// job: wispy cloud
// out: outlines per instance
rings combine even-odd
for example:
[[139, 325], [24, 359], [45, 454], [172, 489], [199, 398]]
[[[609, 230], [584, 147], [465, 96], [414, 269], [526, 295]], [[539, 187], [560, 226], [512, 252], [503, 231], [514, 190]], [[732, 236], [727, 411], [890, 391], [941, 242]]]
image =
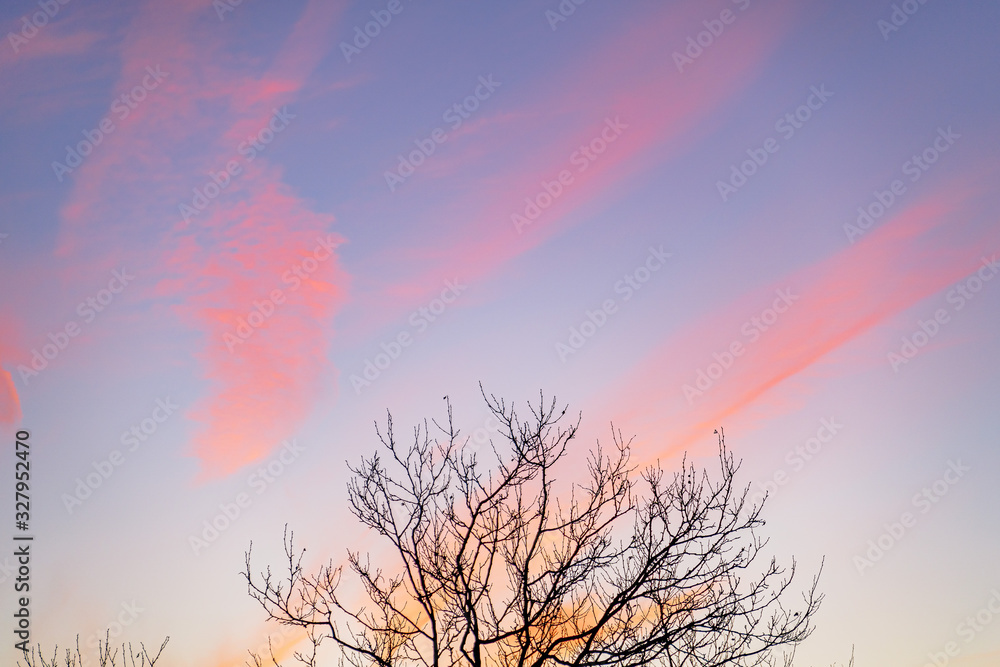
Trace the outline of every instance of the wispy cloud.
[[[11, 373], [0, 366], [0, 424], [16, 424], [22, 417], [20, 399]], [[4, 320], [0, 322], [0, 365], [7, 366], [14, 369], [17, 360], [22, 359], [21, 351], [17, 347], [18, 338], [15, 331], [13, 318], [5, 314]]]
[[[772, 393], [830, 354], [976, 270], [1000, 245], [1000, 232], [979, 229], [972, 221], [975, 197], [969, 190], [958, 188], [934, 194], [897, 215], [858, 243], [791, 274], [777, 282], [745, 294], [721, 310], [699, 320], [662, 344], [612, 391], [615, 414], [646, 442], [648, 456], [676, 454], [698, 442], [710, 442], [713, 430], [734, 420], [752, 421], [761, 408], [778, 413], [795, 408], [790, 396]], [[885, 355], [880, 355], [864, 368], [885, 364]], [[770, 394], [766, 407], [760, 404], [765, 394]], [[792, 297], [780, 302], [779, 292]], [[663, 434], [651, 440], [649, 433]]]
[[[513, 259], [561, 235], [580, 221], [592, 206], [625, 184], [652, 161], [679, 159], [712, 129], [705, 121], [751, 84], [790, 26], [795, 13], [789, 2], [748, 11], [709, 57], [705, 56], [695, 69], [680, 75], [673, 66], [670, 53], [684, 42], [685, 32], [705, 19], [703, 6], [688, 2], [681, 7], [657, 8], [640, 24], [630, 24], [583, 59], [546, 77], [544, 87], [520, 107], [503, 107], [503, 124], [480, 123], [475, 133], [463, 137], [462, 153], [450, 158], [435, 156], [453, 175], [464, 167], [465, 173], [439, 186], [440, 181], [419, 180], [405, 185], [396, 196], [413, 197], [414, 207], [425, 201], [434, 201], [415, 223], [425, 225], [433, 242], [390, 248], [373, 261], [386, 281], [367, 287], [379, 295], [380, 311], [370, 313], [361, 326], [374, 329], [432, 293], [444, 278], [459, 275], [471, 282], [494, 274]], [[511, 216], [525, 214], [526, 200], [544, 193], [542, 182], [553, 182], [566, 169], [574, 178], [531, 225], [517, 229]], [[608, 149], [590, 159], [579, 149], [599, 140], [609, 118], [626, 126]], [[478, 159], [490, 154], [487, 168]], [[663, 67], [648, 67], [651, 62], [663, 63]], [[421, 174], [434, 174], [430, 166]]]
[[[283, 180], [282, 170], [270, 163], [268, 149], [295, 125], [294, 100], [333, 41], [329, 38], [345, 3], [309, 2], [264, 73], [253, 74], [259, 64], [223, 55], [222, 34], [206, 30], [204, 16], [210, 6], [192, 2], [181, 7], [147, 3], [135, 17], [122, 52], [122, 71], [115, 95], [127, 93], [154, 67], [163, 72], [163, 82], [123, 118], [113, 118], [118, 126], [72, 175], [73, 192], [62, 210], [62, 226], [57, 253], [73, 262], [112, 263], [122, 249], [141, 260], [147, 274], [160, 277], [148, 297], [171, 303], [180, 323], [203, 334], [199, 349], [193, 354], [209, 391], [188, 413], [199, 424], [190, 449], [200, 462], [202, 479], [229, 473], [263, 456], [298, 427], [324, 389], [324, 379], [336, 375], [324, 356], [332, 335], [331, 318], [343, 300], [347, 280], [332, 249], [342, 240], [332, 232], [333, 216], [312, 211]], [[265, 310], [276, 289], [284, 296], [245, 340], [237, 334], [242, 319], [257, 322], [254, 310]]]

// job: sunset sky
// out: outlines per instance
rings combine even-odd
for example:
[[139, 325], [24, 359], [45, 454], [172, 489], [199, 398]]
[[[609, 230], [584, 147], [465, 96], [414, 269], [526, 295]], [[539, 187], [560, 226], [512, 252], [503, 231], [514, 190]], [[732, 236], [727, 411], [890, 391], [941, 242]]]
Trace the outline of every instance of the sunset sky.
[[[686, 451], [699, 465], [715, 466], [715, 429], [722, 428], [754, 498], [771, 491], [764, 513], [770, 553], [798, 564], [803, 588], [825, 558], [816, 633], [798, 649], [797, 666], [847, 662], [853, 646], [858, 667], [990, 667], [1000, 664], [1000, 160], [1000, 4], [968, 1], [793, 2], [789, 0], [460, 2], [420, 0], [187, 0], [111, 2], [9, 0], [0, 14], [0, 436], [4, 444], [0, 495], [13, 500], [16, 433], [31, 433], [31, 644], [80, 644], [96, 665], [95, 636], [167, 646], [159, 665], [236, 666], [276, 633], [238, 575], [251, 539], [257, 566], [280, 566], [282, 528], [289, 523], [312, 565], [345, 559], [347, 548], [381, 551], [346, 508], [348, 464], [373, 451], [388, 409], [401, 435], [426, 418], [444, 418], [448, 395], [463, 432], [484, 441], [491, 427], [479, 388], [522, 406], [542, 391], [584, 417], [565, 478], [584, 474], [584, 452], [614, 428], [633, 437], [633, 461], [675, 468]], [[13, 664], [14, 558], [10, 541], [0, 554], [3, 629], [0, 664]], [[277, 640], [282, 656], [294, 648], [296, 637]]]

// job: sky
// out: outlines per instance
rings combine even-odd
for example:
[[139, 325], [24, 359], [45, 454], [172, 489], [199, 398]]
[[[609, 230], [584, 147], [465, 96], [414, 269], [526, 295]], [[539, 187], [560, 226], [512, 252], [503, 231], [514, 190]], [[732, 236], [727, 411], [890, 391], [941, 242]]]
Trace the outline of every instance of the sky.
[[381, 552], [347, 507], [348, 466], [374, 451], [388, 410], [401, 433], [454, 407], [456, 423], [478, 443], [497, 435], [479, 389], [523, 407], [541, 392], [583, 416], [567, 478], [580, 472], [585, 451], [615, 428], [633, 438], [633, 461], [676, 470], [683, 456], [712, 469], [721, 428], [753, 498], [763, 498], [769, 549], [785, 564], [796, 558], [803, 587], [822, 564], [824, 603], [795, 664], [825, 666], [855, 654], [856, 665], [985, 667], [1000, 664], [999, 486], [1000, 306], [1000, 102], [996, 3], [917, 0], [833, 3], [747, 0], [474, 2], [299, 0], [188, 0], [88, 3], [81, 0], [7, 0], [0, 16], [0, 437], [4, 450], [0, 494], [14, 498], [17, 451], [30, 453], [30, 526], [20, 531], [12, 518], [0, 566], [4, 634], [0, 662], [13, 665], [17, 536], [30, 535], [30, 642], [80, 646], [94, 665], [97, 636], [155, 646], [171, 636], [159, 665], [237, 666], [271, 637], [283, 656], [300, 640], [267, 623], [239, 575], [251, 540], [256, 564], [278, 566], [286, 523], [315, 564], [344, 561], [348, 547]]

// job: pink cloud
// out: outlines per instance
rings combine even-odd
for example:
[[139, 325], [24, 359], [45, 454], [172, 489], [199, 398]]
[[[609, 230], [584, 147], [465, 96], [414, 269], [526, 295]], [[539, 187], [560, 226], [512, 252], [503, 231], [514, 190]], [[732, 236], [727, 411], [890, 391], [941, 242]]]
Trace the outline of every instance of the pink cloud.
[[[803, 374], [825, 357], [930, 296], [938, 293], [980, 267], [983, 256], [991, 256], [1000, 241], [997, 231], [979, 232], [968, 220], [973, 203], [969, 191], [955, 191], [938, 194], [908, 208], [852, 245], [771, 285], [740, 296], [734, 303], [695, 323], [664, 343], [610, 393], [615, 396], [613, 413], [645, 442], [648, 457], [676, 454], [699, 442], [708, 444], [714, 429], [735, 419], [752, 421], [768, 410], [778, 414], [793, 408], [792, 397], [774, 390]], [[888, 367], [884, 353], [872, 359], [868, 365]], [[774, 317], [761, 313], [777, 304], [784, 312]], [[742, 352], [733, 356], [730, 345], [739, 341]], [[698, 380], [700, 370], [707, 376], [712, 363], [714, 377]]]
[[[329, 322], [343, 301], [346, 279], [331, 248], [343, 240], [326, 231], [333, 218], [310, 213], [277, 179], [258, 178], [261, 189], [250, 201], [221, 210], [202, 223], [213, 232], [187, 236], [168, 266], [174, 276], [192, 276], [180, 279], [179, 285], [163, 284], [164, 294], [184, 294], [184, 301], [174, 308], [183, 321], [204, 334], [204, 344], [196, 355], [213, 390], [189, 415], [203, 425], [191, 446], [202, 465], [204, 475], [225, 474], [267, 455], [309, 413], [327, 378], [336, 374], [324, 355], [330, 335]], [[207, 245], [198, 237], [211, 238]]]
[[[20, 399], [11, 373], [5, 369], [0, 368], [0, 424], [14, 424], [20, 421], [22, 416]], [[17, 336], [11, 319], [5, 316], [5, 320], [0, 323], [0, 364], [6, 363], [13, 368], [15, 360], [21, 357], [17, 344]]]
[[1, 50], [0, 67], [9, 66], [16, 62], [39, 58], [48, 58], [82, 54], [88, 52], [103, 36], [95, 31], [85, 30], [64, 34], [55, 29], [42, 29], [26, 44], [20, 47], [17, 52], [5, 47]]
[[[343, 240], [330, 232], [334, 217], [312, 211], [282, 180], [282, 170], [270, 165], [267, 149], [251, 159], [237, 150], [240, 143], [267, 127], [277, 144], [283, 131], [294, 131], [294, 110], [289, 108], [332, 43], [331, 35], [345, 3], [309, 2], [264, 74], [248, 76], [249, 63], [232, 61], [217, 33], [207, 34], [195, 27], [211, 9], [204, 2], [190, 3], [183, 9], [148, 2], [134, 19], [124, 43], [122, 72], [115, 96], [131, 91], [152, 69], [163, 72], [159, 85], [115, 129], [72, 176], [74, 189], [62, 212], [63, 224], [57, 251], [66, 258], [86, 258], [89, 265], [113, 262], [122, 244], [141, 261], [152, 288], [149, 298], [170, 302], [180, 323], [204, 335], [194, 356], [208, 392], [187, 414], [198, 424], [189, 451], [199, 460], [201, 480], [229, 473], [266, 455], [302, 423], [336, 372], [325, 359], [333, 316], [344, 300], [347, 279], [332, 248]], [[194, 187], [203, 193], [212, 173], [224, 185], [200, 212], [194, 206]], [[221, 175], [232, 160], [240, 169], [225, 181]], [[113, 235], [118, 243], [109, 247], [106, 239]], [[184, 221], [180, 204], [190, 207]], [[279, 291], [281, 304], [270, 301]], [[243, 330], [241, 320], [255, 323]]]
[[11, 373], [3, 369], [0, 369], [0, 423], [7, 424], [13, 424], [19, 422], [22, 416], [19, 398], [15, 387]]
[[[0, 49], [0, 70], [22, 65], [32, 60], [76, 56], [92, 51], [100, 40], [105, 37], [104, 33], [84, 24], [95, 18], [95, 14], [100, 14], [92, 25], [106, 25], [113, 20], [112, 11], [98, 7], [88, 8], [87, 13], [75, 12], [62, 6], [48, 22], [40, 26], [30, 18], [38, 11], [37, 5], [24, 5], [24, 14], [4, 23], [0, 28], [0, 33], [3, 37], [3, 43]], [[24, 17], [29, 18], [29, 25], [25, 28]]]
[[[791, 3], [781, 2], [748, 10], [711, 51], [681, 75], [675, 67], [670, 54], [684, 42], [687, 32], [701, 30], [706, 9], [696, 3], [652, 10], [641, 24], [631, 25], [597, 49], [588, 58], [545, 78], [545, 84], [527, 108], [506, 110], [503, 124], [480, 123], [473, 134], [463, 136], [465, 165], [455, 158], [434, 157], [447, 163], [446, 173], [457, 173], [465, 166], [463, 197], [450, 197], [433, 211], [433, 245], [409, 245], [388, 250], [377, 261], [394, 282], [375, 287], [382, 295], [397, 295], [362, 325], [372, 329], [396, 318], [417, 299], [429, 297], [447, 277], [473, 281], [491, 275], [514, 258], [557, 237], [579, 221], [580, 217], [651, 163], [680, 158], [711, 129], [705, 119], [735, 98], [754, 80], [796, 15]], [[571, 170], [574, 180], [535, 221], [517, 231], [511, 215], [524, 215], [526, 198], [534, 198], [543, 192], [542, 181], [553, 182], [563, 170]], [[599, 139], [608, 119], [628, 126], [583, 172], [570, 159], [581, 147]], [[492, 172], [476, 173], [477, 161], [484, 155], [505, 156], [506, 163]], [[407, 197], [409, 191], [433, 187], [425, 182], [407, 183], [395, 196]], [[417, 176], [440, 174], [430, 167]], [[649, 62], [663, 63], [660, 67], [648, 67]], [[582, 113], [581, 109], [605, 111]]]

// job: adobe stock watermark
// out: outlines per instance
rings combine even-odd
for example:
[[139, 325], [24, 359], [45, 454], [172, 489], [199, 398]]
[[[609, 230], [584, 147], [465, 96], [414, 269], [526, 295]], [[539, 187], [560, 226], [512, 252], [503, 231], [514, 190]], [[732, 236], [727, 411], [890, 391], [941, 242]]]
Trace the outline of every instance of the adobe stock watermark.
[[416, 335], [424, 333], [458, 298], [468, 287], [457, 279], [446, 281], [440, 295], [411, 313], [408, 320], [410, 328], [401, 330], [387, 343], [383, 341], [380, 345], [381, 351], [370, 358], [365, 359], [361, 375], [355, 374], [350, 375], [350, 381], [356, 395], [360, 395], [363, 390], [369, 387], [402, 355], [403, 351], [414, 343]]
[[37, 5], [41, 10], [30, 15], [24, 15], [21, 19], [21, 28], [18, 34], [10, 31], [7, 36], [9, 42], [14, 53], [18, 54], [21, 48], [37, 35], [40, 30], [59, 13], [61, 7], [68, 4], [71, 0], [38, 0]]
[[692, 405], [695, 398], [701, 396], [715, 385], [718, 380], [732, 367], [736, 359], [746, 352], [746, 344], [753, 344], [778, 321], [780, 315], [786, 312], [801, 297], [792, 293], [791, 288], [775, 290], [776, 297], [771, 306], [762, 310], [760, 314], [752, 317], [741, 325], [740, 332], [748, 341], [736, 339], [723, 351], [713, 353], [713, 361], [704, 369], [697, 369], [694, 385], [686, 384], [681, 387], [688, 405]]
[[[63, 493], [61, 499], [67, 511], [70, 515], [110, 479], [118, 467], [123, 466], [127, 455], [121, 450], [114, 448], [106, 459], [92, 462], [93, 472], [89, 472], [83, 478], [77, 477], [73, 493]], [[168, 396], [164, 399], [157, 399], [154, 407], [150, 414], [121, 434], [120, 441], [127, 453], [134, 452], [158, 431], [159, 427], [169, 419], [179, 408]]]
[[90, 650], [86, 654], [81, 653], [80, 667], [88, 667], [90, 663], [91, 652], [95, 655], [99, 655], [98, 650], [105, 641], [110, 642], [123, 634], [126, 628], [134, 624], [138, 619], [141, 613], [146, 609], [138, 606], [134, 599], [130, 602], [121, 602], [120, 610], [111, 621], [106, 624], [104, 632], [91, 634], [85, 641], [85, 647]]
[[[394, 192], [408, 178], [436, 151], [438, 145], [445, 143], [448, 138], [448, 131], [441, 127], [433, 129], [426, 138], [413, 140], [416, 148], [407, 155], [399, 154], [397, 167], [392, 171], [384, 171], [384, 177], [390, 192]], [[464, 123], [502, 84], [494, 80], [492, 74], [478, 77], [478, 84], [471, 95], [447, 108], [441, 117], [448, 124], [452, 132], [458, 130]]]
[[[30, 367], [19, 363], [17, 370], [22, 382], [27, 385], [44, 370], [68, 347], [72, 340], [82, 332], [81, 323], [74, 318], [54, 333], [50, 332], [47, 336], [49, 342], [43, 344], [40, 350], [32, 347]], [[125, 268], [112, 271], [112, 277], [106, 288], [99, 290], [94, 296], [88, 297], [79, 303], [76, 310], [84, 324], [90, 324], [96, 319], [97, 315], [106, 309], [135, 277], [127, 273]]]
[[[885, 215], [898, 199], [907, 192], [907, 185], [902, 179], [896, 178], [883, 190], [874, 190], [873, 200], [857, 209], [858, 216], [854, 224], [846, 223], [843, 227], [848, 240], [852, 244]], [[953, 131], [950, 125], [946, 129], [939, 127], [935, 139], [918, 154], [913, 155], [901, 165], [902, 175], [908, 177], [910, 183], [915, 183], [939, 160], [942, 154], [948, 151], [961, 136]]]
[[3, 561], [0, 565], [0, 585], [6, 583], [13, 575], [17, 573], [17, 565], [8, 557], [4, 557]]
[[544, 15], [553, 32], [557, 29], [559, 23], [567, 21], [576, 11], [578, 6], [582, 5], [588, 0], [561, 0], [555, 8], [546, 10]]
[[472, 453], [477, 453], [483, 449], [491, 440], [491, 435], [498, 434], [501, 423], [492, 412], [488, 412], [481, 426], [473, 430], [465, 445]]
[[[973, 615], [968, 616], [956, 626], [954, 634], [967, 644], [972, 642], [976, 637], [987, 629], [1000, 614], [1000, 589], [995, 587], [990, 590], [990, 596], [984, 605]], [[923, 667], [946, 667], [951, 661], [962, 653], [962, 648], [957, 641], [952, 640], [945, 643], [941, 651], [935, 651], [927, 653], [928, 661]]]
[[[905, 535], [917, 525], [919, 516], [909, 511], [904, 511], [894, 522], [883, 525], [885, 531], [874, 539], [868, 541], [868, 547], [864, 554], [854, 556], [853, 563], [859, 574], [863, 575], [865, 571], [881, 560]], [[947, 468], [940, 478], [923, 488], [911, 498], [911, 505], [922, 515], [926, 514], [948, 494], [952, 486], [957, 484], [971, 468], [962, 464], [961, 460], [955, 461], [948, 460]]]
[[[917, 327], [912, 333], [901, 338], [901, 344], [897, 351], [892, 351], [887, 354], [888, 363], [894, 372], [898, 373], [901, 366], [909, 363], [941, 330], [943, 326], [951, 321], [951, 315], [947, 309], [938, 307], [931, 318], [917, 320]], [[976, 273], [960, 282], [946, 293], [945, 301], [952, 305], [952, 312], [958, 312], [982, 290], [986, 283], [992, 280], [1000, 270], [1000, 265], [995, 254], [990, 258], [982, 257], [980, 266]]]
[[887, 20], [881, 18], [877, 20], [876, 25], [883, 37], [884, 41], [888, 41], [891, 34], [900, 30], [910, 19], [914, 15], [918, 12], [922, 5], [926, 4], [929, 0], [904, 0], [900, 4], [893, 3], [891, 12]]
[[213, 0], [212, 6], [216, 11], [220, 22], [224, 21], [227, 14], [235, 11], [235, 8], [240, 6], [244, 0]]
[[[190, 204], [182, 202], [177, 205], [184, 224], [189, 224], [192, 218], [205, 210], [231, 183], [234, 178], [242, 173], [243, 168], [238, 157], [234, 156], [218, 172], [208, 171], [208, 178], [201, 187], [193, 187], [193, 195]], [[249, 164], [261, 153], [263, 153], [276, 136], [285, 130], [296, 115], [288, 112], [286, 104], [280, 110], [275, 108], [267, 124], [255, 133], [247, 136], [237, 147], [238, 154], [242, 157], [244, 165]]]
[[751, 497], [751, 503], [756, 504], [763, 502], [765, 496], [773, 496], [779, 488], [787, 484], [790, 480], [792, 475], [804, 469], [806, 465], [822, 452], [825, 445], [829, 444], [844, 427], [835, 417], [821, 418], [816, 434], [788, 451], [784, 458], [785, 463], [791, 468], [791, 474], [783, 468], [776, 469], [769, 479], [760, 484]]
[[[266, 323], [286, 301], [286, 292], [279, 287], [272, 290], [267, 296], [253, 302], [253, 306], [246, 317], [239, 317], [232, 332], [226, 332], [222, 338], [230, 353], [234, 353], [237, 347], [243, 344], [253, 336], [258, 329], [263, 328]], [[331, 233], [325, 238], [317, 236], [317, 245], [313, 248], [311, 255], [294, 264], [282, 274], [282, 284], [289, 285], [288, 292], [297, 291], [305, 280], [318, 270], [321, 264], [333, 256], [334, 251], [340, 244], [340, 239]]]
[[347, 63], [350, 63], [355, 56], [360, 55], [362, 51], [370, 45], [374, 39], [380, 35], [383, 29], [389, 26], [395, 16], [399, 15], [406, 8], [400, 0], [390, 0], [384, 9], [369, 11], [374, 20], [366, 22], [363, 27], [359, 25], [354, 27], [352, 43], [341, 41], [340, 47]]
[[160, 84], [170, 73], [162, 71], [159, 64], [155, 68], [147, 65], [145, 74], [140, 83], [114, 100], [107, 115], [92, 130], [82, 130], [83, 138], [75, 146], [65, 145], [66, 153], [64, 162], [53, 161], [51, 165], [58, 182], [62, 182], [65, 175], [70, 174], [84, 162], [85, 158], [92, 154], [96, 147], [102, 143], [106, 136], [112, 134], [117, 128], [113, 114], [117, 116], [118, 122], [124, 121], [147, 97], [149, 93], [158, 88]]
[[232, 501], [220, 503], [218, 513], [203, 522], [200, 533], [189, 535], [188, 542], [194, 554], [198, 556], [213, 543], [237, 521], [254, 502], [254, 497], [263, 494], [301, 455], [306, 449], [297, 444], [295, 438], [284, 440], [281, 449], [266, 464], [259, 467], [247, 478], [247, 484], [254, 492], [254, 496], [244, 491], [238, 492]]
[[[683, 51], [674, 51], [672, 57], [679, 73], [684, 73], [684, 68], [691, 65], [709, 49], [724, 32], [726, 28], [735, 22], [738, 14], [730, 9], [724, 9], [717, 18], [705, 19], [702, 23], [705, 29], [692, 36], [687, 37], [686, 46]], [[737, 6], [740, 12], [745, 11], [751, 5], [751, 0], [731, 0]]]
[[[523, 214], [512, 213], [510, 217], [517, 233], [521, 234], [524, 228], [534, 223], [575, 181], [575, 177], [571, 169], [562, 169], [552, 181], [540, 181], [541, 190], [533, 197], [526, 197]], [[576, 168], [576, 173], [583, 173], [615, 142], [629, 126], [621, 121], [618, 115], [614, 119], [606, 118], [604, 126], [598, 135], [586, 144], [582, 145], [569, 156], [569, 163]]]
[[267, 636], [260, 642], [254, 650], [250, 651], [251, 656], [255, 656], [262, 659], [260, 662], [255, 662], [254, 665], [265, 665], [264, 659], [273, 655], [273, 652], [286, 644], [295, 637], [299, 635], [301, 631], [295, 626], [291, 626], [279, 625], [275, 633]]
[[[604, 300], [597, 310], [585, 312], [585, 319], [578, 325], [569, 328], [569, 336], [566, 342], [560, 341], [555, 342], [555, 351], [564, 364], [568, 357], [579, 351], [607, 322], [610, 316], [618, 312], [619, 305], [615, 297]], [[622, 303], [628, 302], [643, 286], [650, 281], [652, 276], [666, 265], [666, 260], [672, 257], [672, 253], [664, 252], [662, 244], [658, 248], [650, 246], [645, 261], [614, 284], [614, 293], [623, 295]]]
[[[767, 137], [760, 148], [750, 148], [746, 150], [748, 158], [737, 165], [733, 163], [728, 181], [717, 180], [716, 186], [721, 198], [724, 203], [740, 189], [767, 163], [771, 156], [780, 150], [781, 142], [773, 137]], [[775, 131], [779, 133], [783, 141], [788, 141], [812, 118], [814, 113], [820, 110], [834, 94], [826, 89], [825, 84], [810, 87], [810, 94], [802, 105], [778, 118], [774, 125]]]

